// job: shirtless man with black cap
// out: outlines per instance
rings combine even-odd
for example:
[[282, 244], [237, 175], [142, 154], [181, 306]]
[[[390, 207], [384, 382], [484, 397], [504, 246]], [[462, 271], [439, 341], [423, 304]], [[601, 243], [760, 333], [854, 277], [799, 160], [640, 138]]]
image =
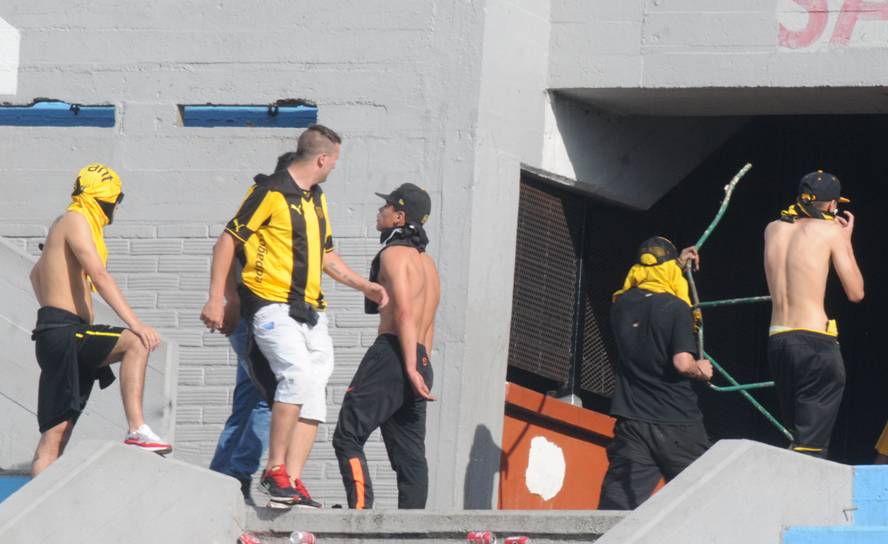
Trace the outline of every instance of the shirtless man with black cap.
[[831, 262], [850, 301], [858, 302], [864, 298], [864, 282], [856, 261], [851, 241], [855, 220], [850, 211], [838, 216], [838, 202], [849, 202], [841, 196], [841, 186], [837, 176], [817, 170], [801, 178], [797, 202], [782, 212], [780, 219], [770, 223], [765, 230], [765, 269], [772, 302], [772, 313], [768, 345], [768, 359], [775, 382], [784, 422], [794, 437], [790, 449], [813, 456], [826, 457], [831, 435], [841, 401], [845, 382], [845, 373], [835, 321], [828, 318], [824, 309], [825, 290]]
[[[43, 471], [62, 454], [76, 422], [85, 407], [95, 380], [104, 389], [116, 379], [108, 366], [120, 361], [121, 393], [129, 431], [124, 440], [126, 444], [161, 453], [171, 452], [171, 446], [154, 434], [143, 419], [142, 400], [145, 375], [149, 353], [159, 345], [160, 339], [155, 329], [142, 323], [131, 309], [113, 278], [106, 270], [107, 251], [103, 233], [104, 227], [112, 222], [114, 212], [124, 196], [119, 176], [109, 167], [95, 162], [83, 168], [76, 177], [71, 203], [64, 214], [53, 223], [47, 236], [42, 255], [33, 268], [30, 277], [40, 307], [33, 337], [36, 343], [36, 355], [41, 371], [38, 395], [38, 420], [41, 436], [32, 465], [33, 477]], [[129, 328], [93, 324], [93, 289], [107, 302]]]
[[333, 440], [350, 509], [372, 508], [374, 496], [363, 447], [372, 432], [380, 426], [390, 462], [397, 475], [398, 507], [404, 509], [421, 509], [425, 507], [428, 493], [428, 468], [425, 454], [426, 404], [436, 398], [430, 394], [433, 375], [429, 358], [434, 330], [434, 318], [440, 295], [439, 277], [435, 264], [425, 251], [428, 240], [423, 227], [431, 210], [430, 198], [425, 190], [406, 182], [389, 194], [376, 194], [386, 201], [377, 214], [377, 227], [383, 247], [372, 262], [369, 281], [378, 281], [389, 293], [390, 303], [382, 309], [368, 299], [365, 305], [366, 313], [380, 313], [379, 335], [362, 360], [344, 398]]

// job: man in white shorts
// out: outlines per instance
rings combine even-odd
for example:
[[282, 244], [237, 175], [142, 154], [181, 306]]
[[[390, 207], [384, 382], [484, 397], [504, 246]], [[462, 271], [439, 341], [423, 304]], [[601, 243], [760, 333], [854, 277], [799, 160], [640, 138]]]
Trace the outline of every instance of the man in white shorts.
[[[319, 186], [334, 168], [339, 156], [341, 139], [334, 131], [321, 125], [312, 125], [300, 136], [296, 152], [282, 155], [272, 176], [258, 175], [235, 217], [230, 221], [214, 247], [209, 297], [201, 317], [209, 329], [217, 330], [223, 327], [226, 302], [240, 305], [242, 315], [251, 323], [250, 331], [254, 341], [250, 353], [252, 377], [272, 407], [268, 462], [260, 482], [275, 503], [318, 507], [300, 480], [301, 472], [313, 445], [319, 422], [326, 422], [326, 384], [333, 370], [333, 345], [327, 329], [326, 304], [320, 288], [322, 270], [335, 280], [356, 289], [383, 305], [388, 301], [385, 291], [379, 284], [369, 282], [351, 270], [334, 251], [326, 198]], [[238, 244], [243, 244], [244, 259], [239, 301], [226, 300], [226, 283]]]

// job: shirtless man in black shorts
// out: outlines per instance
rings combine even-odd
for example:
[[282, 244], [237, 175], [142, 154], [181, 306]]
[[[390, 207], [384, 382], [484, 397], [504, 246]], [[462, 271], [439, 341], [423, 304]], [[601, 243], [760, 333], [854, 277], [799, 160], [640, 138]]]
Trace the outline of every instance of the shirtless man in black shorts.
[[428, 493], [428, 467], [425, 455], [426, 404], [436, 398], [430, 394], [433, 376], [429, 359], [434, 331], [434, 319], [440, 296], [440, 280], [435, 264], [425, 251], [428, 240], [423, 227], [430, 213], [431, 203], [427, 192], [407, 182], [388, 195], [376, 193], [386, 201], [377, 214], [377, 225], [383, 246], [371, 265], [370, 280], [381, 283], [389, 294], [390, 304], [380, 309], [368, 299], [366, 313], [380, 313], [379, 335], [362, 360], [344, 398], [333, 440], [350, 508], [359, 509], [372, 508], [374, 498], [363, 446], [373, 431], [380, 426], [390, 462], [397, 475], [398, 507], [404, 509], [421, 509], [425, 507]]
[[841, 194], [841, 184], [834, 175], [817, 171], [805, 175], [800, 182], [797, 202], [781, 213], [781, 218], [770, 223], [765, 230], [765, 269], [772, 302], [772, 313], [768, 344], [768, 359], [774, 378], [784, 422], [794, 437], [790, 449], [813, 456], [826, 457], [831, 435], [841, 401], [845, 382], [845, 371], [839, 345], [837, 327], [824, 311], [824, 296], [831, 262], [850, 301], [858, 302], [864, 298], [864, 282], [856, 261], [851, 241], [855, 218], [849, 211], [838, 216], [838, 202], [848, 202]]
[[[114, 212], [123, 199], [120, 178], [110, 167], [95, 163], [83, 168], [76, 179], [71, 204], [50, 228], [42, 254], [29, 275], [39, 306], [37, 324], [32, 337], [36, 343], [36, 355], [41, 371], [38, 396], [38, 421], [41, 434], [32, 465], [33, 477], [44, 470], [62, 454], [76, 422], [85, 406], [96, 379], [104, 389], [115, 380], [109, 365], [120, 361], [121, 391], [128, 428], [124, 443], [163, 454], [172, 450], [171, 446], [154, 434], [143, 418], [142, 399], [148, 356], [161, 342], [155, 329], [142, 323], [129, 306], [113, 278], [106, 270], [107, 251], [102, 229], [112, 221]], [[93, 289], [109, 304], [129, 328], [93, 324]]]

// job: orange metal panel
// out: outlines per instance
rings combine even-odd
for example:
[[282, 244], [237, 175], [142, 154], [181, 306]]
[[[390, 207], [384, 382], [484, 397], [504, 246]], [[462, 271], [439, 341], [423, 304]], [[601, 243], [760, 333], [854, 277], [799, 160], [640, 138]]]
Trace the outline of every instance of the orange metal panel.
[[[569, 404], [514, 384], [507, 383], [500, 475], [499, 504], [500, 509], [594, 509], [598, 507], [601, 485], [608, 467], [606, 448], [612, 439], [615, 419], [606, 415]], [[532, 473], [540, 471], [542, 463], [552, 463], [552, 455], [543, 456], [537, 453], [533, 469], [529, 471], [532, 443], [539, 438], [537, 444], [544, 444], [548, 453], [563, 457], [565, 468], [563, 482], [555, 494], [547, 500], [540, 494], [532, 492], [528, 487], [529, 478], [533, 479]]]

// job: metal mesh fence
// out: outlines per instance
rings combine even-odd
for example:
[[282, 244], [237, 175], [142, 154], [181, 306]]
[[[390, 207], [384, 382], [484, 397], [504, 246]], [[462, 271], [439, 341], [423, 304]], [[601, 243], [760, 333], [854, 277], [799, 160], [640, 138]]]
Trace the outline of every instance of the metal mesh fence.
[[510, 365], [561, 383], [567, 382], [572, 368], [576, 306], [579, 284], [579, 263], [585, 206], [583, 201], [524, 176], [521, 182], [509, 358]]

